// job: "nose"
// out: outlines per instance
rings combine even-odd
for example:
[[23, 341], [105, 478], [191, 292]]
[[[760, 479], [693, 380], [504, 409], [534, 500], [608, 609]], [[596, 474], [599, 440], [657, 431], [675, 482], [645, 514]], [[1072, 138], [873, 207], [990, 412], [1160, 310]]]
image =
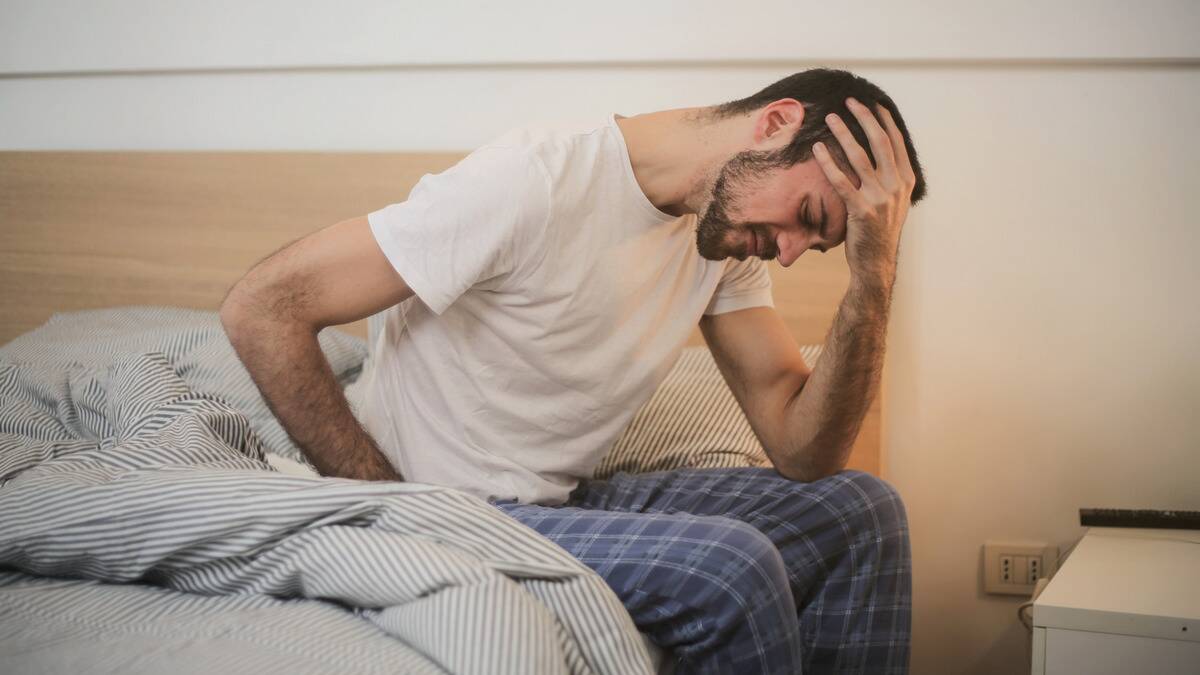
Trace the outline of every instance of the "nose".
[[779, 249], [778, 260], [783, 267], [788, 267], [806, 251], [811, 245], [811, 237], [804, 233], [783, 231], [777, 237], [776, 242]]

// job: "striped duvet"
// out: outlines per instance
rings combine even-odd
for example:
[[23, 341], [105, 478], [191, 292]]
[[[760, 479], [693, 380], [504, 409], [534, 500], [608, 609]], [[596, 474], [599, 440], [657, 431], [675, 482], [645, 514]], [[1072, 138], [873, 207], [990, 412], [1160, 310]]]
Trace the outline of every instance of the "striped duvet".
[[651, 673], [650, 657], [631, 619], [602, 579], [553, 543], [469, 493], [422, 484], [378, 483], [280, 474], [264, 461], [263, 420], [221, 396], [221, 371], [194, 359], [196, 350], [223, 340], [213, 314], [169, 309], [130, 308], [58, 315], [50, 323], [0, 349], [0, 672], [442, 673]]

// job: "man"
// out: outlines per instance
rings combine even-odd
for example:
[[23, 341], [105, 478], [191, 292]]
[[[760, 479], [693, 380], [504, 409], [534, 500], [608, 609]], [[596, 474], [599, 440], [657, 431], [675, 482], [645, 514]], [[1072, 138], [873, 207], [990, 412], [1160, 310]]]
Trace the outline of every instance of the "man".
[[[406, 201], [323, 229], [283, 249], [250, 270], [223, 302], [221, 316], [234, 345], [276, 416], [322, 474], [370, 480], [409, 480], [452, 486], [479, 495], [562, 546], [606, 579], [644, 632], [676, 656], [680, 673], [906, 672], [911, 586], [906, 516], [896, 491], [878, 478], [842, 468], [878, 384], [900, 233], [908, 208], [926, 192], [915, 150], [893, 101], [875, 85], [844, 71], [812, 70], [790, 76], [745, 99], [715, 106], [618, 117], [595, 129], [572, 133], [522, 129], [500, 136], [442, 174], [424, 176]], [[775, 468], [693, 469], [586, 480], [617, 436], [667, 373], [696, 322]], [[772, 304], [764, 259], [790, 266], [808, 249], [826, 250], [845, 243], [851, 279], [817, 366], [810, 370]], [[317, 331], [383, 311], [354, 411], [318, 348]]]

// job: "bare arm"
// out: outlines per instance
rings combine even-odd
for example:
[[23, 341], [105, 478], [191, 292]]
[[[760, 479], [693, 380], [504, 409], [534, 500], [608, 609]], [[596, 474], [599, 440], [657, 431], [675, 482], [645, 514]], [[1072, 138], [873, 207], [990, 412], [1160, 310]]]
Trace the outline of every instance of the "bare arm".
[[775, 468], [785, 477], [806, 482], [834, 474], [844, 468], [870, 403], [876, 394], [882, 358], [882, 330], [877, 324], [886, 322], [886, 317], [874, 317], [858, 298], [860, 291], [850, 288], [842, 301], [815, 369], [808, 369], [792, 336], [774, 308], [758, 307], [702, 318], [700, 326], [716, 362]]
[[391, 266], [376, 243], [364, 216], [337, 223], [311, 234], [287, 246], [255, 265], [229, 292], [220, 309], [221, 320], [237, 354], [285, 430], [322, 475], [369, 480], [403, 480], [353, 414], [343, 392], [319, 346], [317, 335], [323, 328], [362, 319], [412, 296], [413, 292]]
[[844, 469], [864, 417], [878, 391], [882, 367], [891, 294], [895, 276], [900, 232], [907, 213], [915, 179], [900, 132], [885, 109], [879, 113], [888, 129], [884, 130], [865, 107], [856, 103], [849, 106], [867, 132], [879, 169], [875, 168], [843, 123], [835, 117], [828, 122], [861, 180], [858, 188], [841, 172], [822, 145], [814, 149], [814, 157], [847, 206], [847, 258], [852, 277], [815, 369], [809, 370], [781, 319], [772, 308], [755, 308], [703, 318], [700, 326], [720, 368], [777, 470], [789, 478], [810, 482]]

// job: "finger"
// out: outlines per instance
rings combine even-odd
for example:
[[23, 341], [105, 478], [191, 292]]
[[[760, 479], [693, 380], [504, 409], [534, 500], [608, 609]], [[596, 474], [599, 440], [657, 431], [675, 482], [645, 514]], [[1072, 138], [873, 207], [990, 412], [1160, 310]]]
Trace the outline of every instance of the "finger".
[[844, 122], [834, 112], [826, 116], [826, 121], [831, 131], [842, 147], [847, 158], [858, 175], [863, 186], [879, 187], [879, 182], [874, 169], [866, 152], [860, 145]]
[[813, 147], [813, 154], [818, 164], [835, 190], [841, 196], [849, 211], [851, 203], [857, 204], [861, 197], [858, 190], [833, 159], [828, 150], [823, 143], [817, 142]]
[[853, 98], [847, 98], [847, 107], [859, 122], [867, 137], [876, 161], [876, 171], [882, 179], [881, 183], [894, 184], [899, 183], [899, 176], [893, 154], [892, 144], [886, 132], [875, 117], [865, 105]]
[[893, 153], [900, 173], [907, 178], [909, 182], [915, 182], [915, 175], [905, 143], [903, 135], [896, 124], [889, 110], [881, 104], [880, 111], [893, 148]]

